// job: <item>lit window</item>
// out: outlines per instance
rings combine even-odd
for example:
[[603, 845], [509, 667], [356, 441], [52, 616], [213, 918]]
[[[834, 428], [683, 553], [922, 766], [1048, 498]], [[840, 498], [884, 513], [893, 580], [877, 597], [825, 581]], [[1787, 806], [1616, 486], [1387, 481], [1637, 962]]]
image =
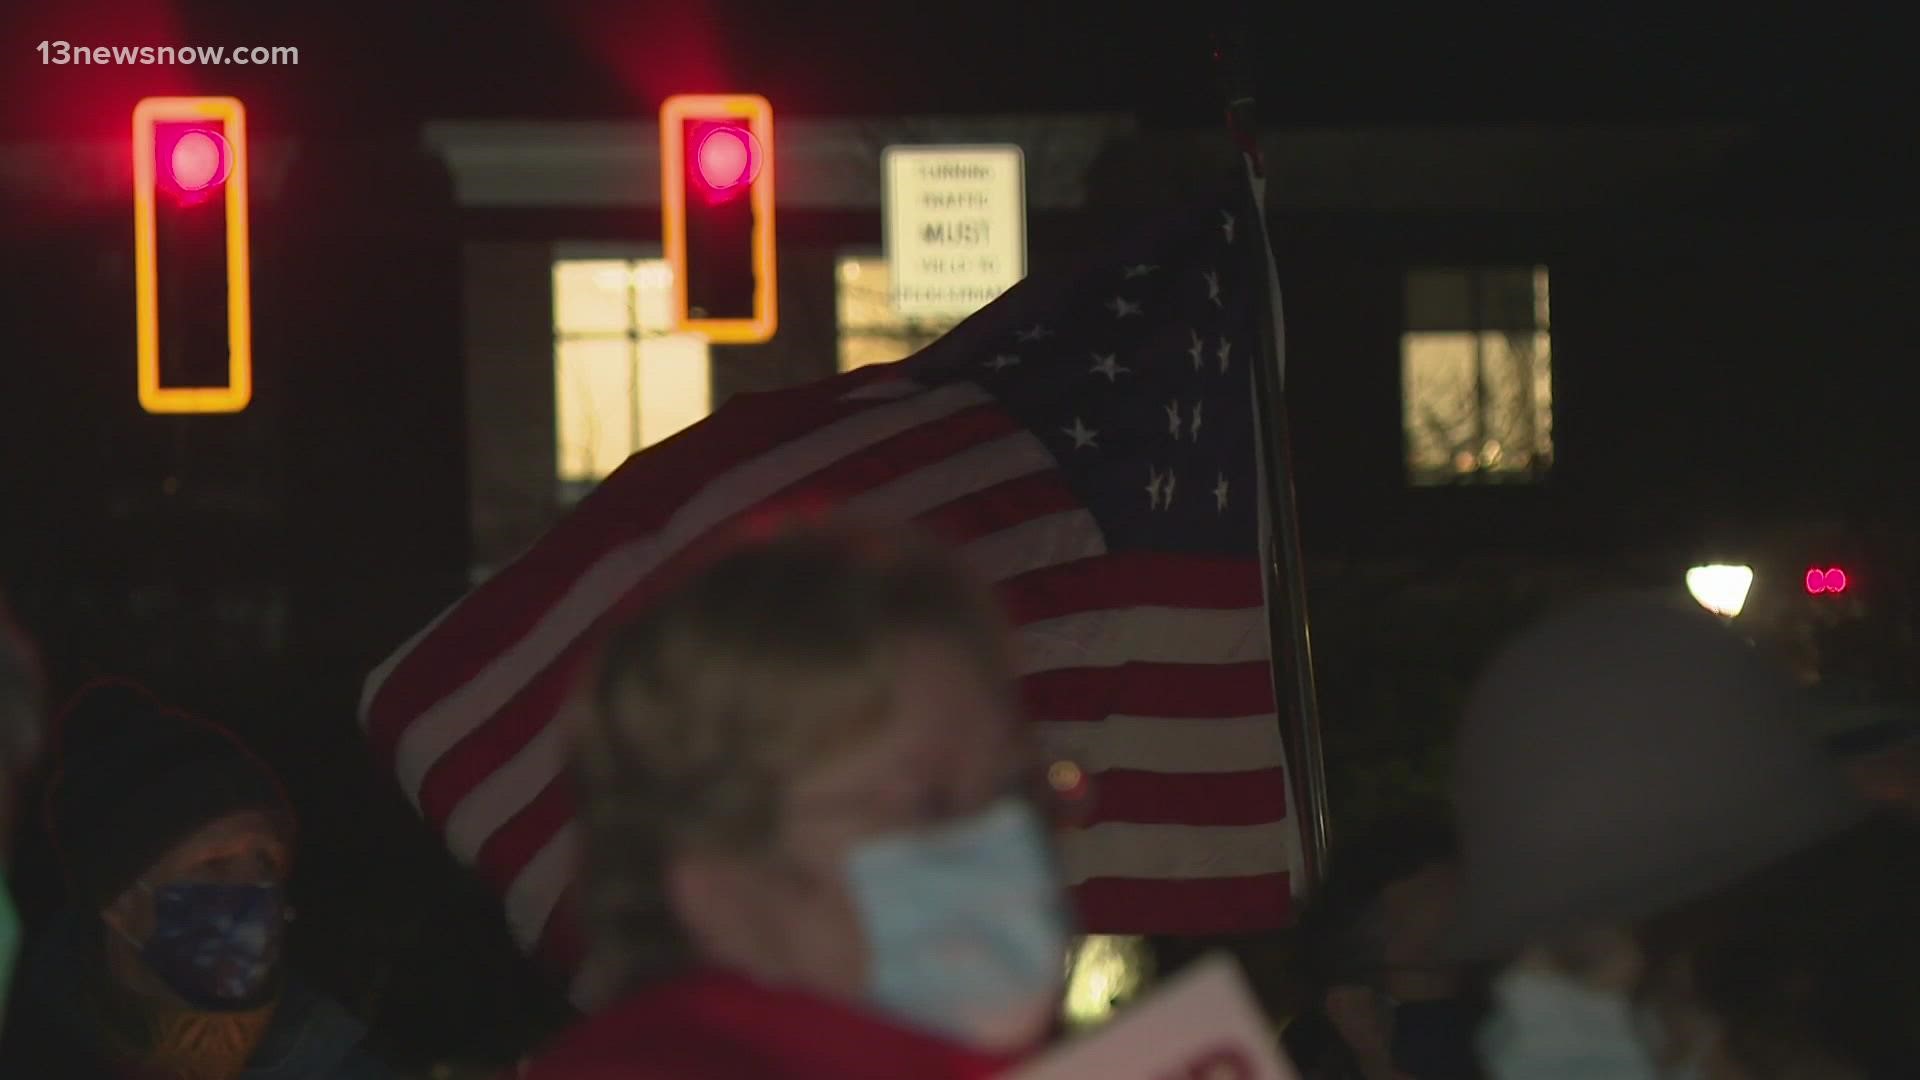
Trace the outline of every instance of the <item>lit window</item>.
[[1552, 392], [1548, 273], [1545, 267], [1460, 270], [1420, 270], [1408, 274], [1406, 294], [1406, 331], [1402, 339], [1403, 426], [1409, 479], [1418, 484], [1539, 479], [1552, 464]]
[[872, 364], [901, 360], [930, 344], [959, 323], [962, 318], [922, 319], [903, 317], [894, 311], [890, 302], [890, 275], [887, 261], [883, 256], [853, 255], [839, 257], [836, 270], [840, 371], [846, 371]]
[[639, 450], [664, 440], [706, 416], [711, 409], [711, 363], [704, 338], [670, 332], [671, 272], [665, 259], [556, 259], [553, 270], [558, 473], [563, 496], [577, 497]]

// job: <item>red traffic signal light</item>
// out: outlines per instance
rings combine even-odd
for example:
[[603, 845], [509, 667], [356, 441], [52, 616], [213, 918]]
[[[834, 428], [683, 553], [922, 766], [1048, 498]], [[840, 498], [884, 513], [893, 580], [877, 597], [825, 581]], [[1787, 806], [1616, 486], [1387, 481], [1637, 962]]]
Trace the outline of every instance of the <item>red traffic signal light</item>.
[[1841, 568], [1811, 568], [1807, 571], [1804, 579], [1806, 592], [1810, 595], [1837, 595], [1845, 592], [1849, 584], [1848, 576]]
[[737, 191], [743, 185], [750, 184], [758, 172], [761, 152], [758, 143], [748, 128], [739, 124], [711, 124], [699, 135], [694, 157], [698, 175], [710, 194], [723, 196]]
[[171, 145], [156, 145], [157, 157], [167, 163], [163, 182], [176, 193], [189, 196], [205, 192], [223, 182], [231, 172], [232, 160], [231, 146], [220, 131], [201, 127], [183, 127], [171, 132]]
[[252, 395], [250, 279], [245, 112], [236, 98], [159, 98], [142, 99], [133, 111], [133, 151], [138, 399], [149, 413], [230, 413], [245, 410]]
[[774, 234], [772, 109], [763, 96], [735, 95], [677, 95], [664, 102], [660, 116], [663, 241], [673, 278], [675, 327], [722, 344], [760, 343], [771, 339], [777, 325], [777, 289]]

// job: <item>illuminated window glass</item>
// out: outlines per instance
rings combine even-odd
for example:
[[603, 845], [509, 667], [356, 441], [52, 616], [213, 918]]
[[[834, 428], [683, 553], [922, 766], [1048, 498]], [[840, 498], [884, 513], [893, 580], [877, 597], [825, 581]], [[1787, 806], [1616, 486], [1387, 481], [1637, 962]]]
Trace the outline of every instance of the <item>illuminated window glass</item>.
[[905, 358], [939, 338], [962, 320], [958, 317], [929, 319], [903, 317], [893, 310], [889, 301], [890, 281], [887, 259], [876, 254], [843, 255], [837, 261], [837, 323], [839, 331], [839, 369], [845, 371], [871, 364], [890, 362]]
[[705, 417], [711, 409], [711, 363], [706, 341], [698, 336], [670, 332], [671, 272], [664, 259], [584, 258], [555, 260], [553, 270], [558, 476], [563, 495], [578, 497], [635, 452], [667, 438]]
[[1548, 272], [1545, 267], [1422, 270], [1409, 273], [1406, 285], [1406, 330], [1402, 338], [1403, 429], [1409, 480], [1420, 485], [1541, 479], [1552, 465], [1552, 391]]

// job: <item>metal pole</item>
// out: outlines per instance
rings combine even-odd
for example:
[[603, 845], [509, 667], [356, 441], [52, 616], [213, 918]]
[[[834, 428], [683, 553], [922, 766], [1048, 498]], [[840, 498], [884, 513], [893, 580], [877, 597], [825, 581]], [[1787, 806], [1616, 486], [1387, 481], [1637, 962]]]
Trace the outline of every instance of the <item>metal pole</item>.
[[[1270, 634], [1276, 645], [1276, 674], [1285, 671], [1288, 695], [1276, 688], [1276, 701], [1289, 696], [1294, 723], [1288, 726], [1281, 711], [1282, 729], [1294, 767], [1291, 771], [1298, 808], [1307, 817], [1302, 831], [1311, 885], [1316, 887], [1325, 870], [1330, 833], [1324, 753], [1312, 655], [1304, 564], [1300, 540], [1284, 382], [1284, 346], [1278, 310], [1267, 309], [1279, 290], [1266, 276], [1274, 271], [1262, 205], [1257, 214], [1261, 244], [1255, 281], [1263, 311], [1260, 322], [1261, 362], [1255, 365], [1255, 392], [1266, 496], [1271, 524], [1272, 549], [1264, 553], [1268, 578]], [[1214, 61], [1224, 92], [1229, 133], [1247, 161], [1250, 184], [1266, 176], [1259, 148], [1253, 85], [1241, 51], [1247, 35], [1241, 27], [1230, 39], [1216, 34], [1213, 44]]]

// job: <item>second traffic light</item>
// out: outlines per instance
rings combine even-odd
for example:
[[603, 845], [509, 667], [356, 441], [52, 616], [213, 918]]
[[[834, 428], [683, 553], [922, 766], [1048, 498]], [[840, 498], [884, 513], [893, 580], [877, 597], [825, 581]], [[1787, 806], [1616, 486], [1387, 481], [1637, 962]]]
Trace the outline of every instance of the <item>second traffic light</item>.
[[139, 402], [150, 413], [231, 413], [245, 410], [252, 397], [251, 317], [245, 112], [239, 100], [223, 97], [159, 97], [140, 100], [133, 114], [133, 160], [135, 229], [136, 327]]
[[664, 102], [660, 116], [664, 248], [673, 276], [675, 327], [723, 344], [743, 344], [770, 341], [778, 322], [774, 235], [774, 157], [771, 107], [763, 96], [737, 95], [677, 95]]

